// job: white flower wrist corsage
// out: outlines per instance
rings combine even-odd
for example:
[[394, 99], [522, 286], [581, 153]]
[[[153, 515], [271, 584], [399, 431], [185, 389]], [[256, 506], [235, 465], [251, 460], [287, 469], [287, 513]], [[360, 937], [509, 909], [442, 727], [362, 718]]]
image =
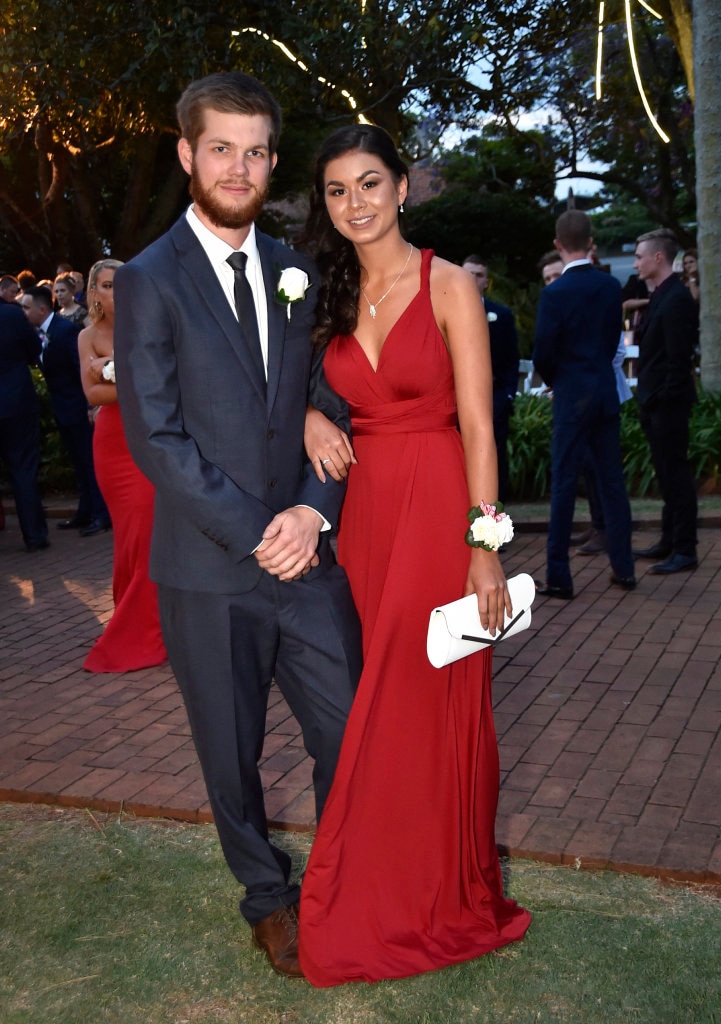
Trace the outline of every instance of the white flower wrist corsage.
[[102, 381], [109, 382], [115, 384], [116, 382], [114, 360], [107, 360], [103, 366], [101, 373]]
[[481, 502], [480, 506], [475, 506], [470, 509], [467, 516], [470, 526], [465, 536], [466, 543], [472, 547], [479, 547], [489, 551], [497, 551], [505, 544], [511, 541], [514, 535], [512, 519], [503, 510], [503, 505], [499, 502], [494, 505]]
[[282, 270], [275, 295], [275, 300], [287, 307], [287, 319], [290, 321], [292, 304], [303, 300], [310, 285], [308, 276], [305, 271], [295, 267], [289, 267]]

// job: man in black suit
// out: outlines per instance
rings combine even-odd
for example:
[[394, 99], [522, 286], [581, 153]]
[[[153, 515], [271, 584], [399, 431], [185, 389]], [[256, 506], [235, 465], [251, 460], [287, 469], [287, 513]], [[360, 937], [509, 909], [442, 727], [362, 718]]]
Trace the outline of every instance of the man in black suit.
[[10, 274], [0, 276], [0, 456], [6, 468], [13, 492], [19, 524], [26, 548], [32, 552], [46, 549], [49, 545], [47, 537], [47, 525], [37, 481], [40, 464], [40, 410], [29, 367], [37, 361], [41, 342], [14, 299], [20, 290], [17, 280]]
[[38, 361], [46, 382], [58, 431], [72, 463], [76, 478], [79, 494], [77, 510], [71, 519], [61, 521], [57, 526], [61, 529], [79, 528], [81, 536], [91, 536], [110, 528], [110, 517], [95, 477], [92, 442], [93, 430], [88, 417], [88, 404], [81, 383], [77, 340], [80, 326], [53, 312], [53, 300], [51, 290], [44, 286], [35, 286], [24, 293], [20, 300], [28, 320], [36, 329], [41, 341], [41, 350]]
[[269, 688], [274, 678], [301, 725], [306, 748], [313, 758], [317, 816], [329, 792], [346, 720], [360, 672], [360, 630], [345, 574], [335, 561], [329, 539], [345, 489], [330, 478], [322, 485], [305, 457], [302, 438], [308, 400], [348, 431], [347, 407], [327, 387], [309, 341], [319, 280], [311, 260], [256, 230], [254, 222], [263, 205], [274, 165], [282, 115], [276, 101], [258, 81], [238, 71], [211, 75], [188, 86], [178, 105], [180, 162], [191, 178], [192, 205], [163, 237], [115, 273], [115, 362], [120, 407], [131, 453], [156, 490], [150, 574], [158, 584], [162, 628], [171, 663], [185, 701], [219, 836], [229, 868], [246, 890], [240, 909], [276, 971], [298, 977], [297, 934], [298, 885], [290, 881], [290, 857], [270, 843], [258, 761], [262, 753]]
[[650, 446], [651, 456], [663, 501], [661, 538], [659, 542], [635, 553], [640, 557], [658, 560], [649, 572], [665, 575], [694, 569], [697, 565], [697, 503], [696, 488], [688, 460], [689, 423], [692, 406], [696, 399], [696, 390], [692, 372], [692, 363], [698, 339], [698, 308], [689, 291], [673, 271], [673, 262], [680, 246], [671, 231], [660, 229], [639, 236], [636, 246], [634, 268], [638, 270], [640, 279], [652, 287], [651, 297], [635, 332], [639, 347], [636, 396], [639, 406], [641, 424]]
[[555, 245], [565, 263], [562, 276], [542, 290], [538, 310], [533, 358], [537, 371], [553, 392], [551, 511], [547, 547], [547, 581], [538, 591], [546, 596], [570, 599], [574, 594], [568, 558], [578, 476], [588, 453], [598, 482], [606, 530], [607, 550], [612, 570], [611, 583], [628, 590], [636, 586], [631, 547], [631, 514], [623, 476], [620, 443], [620, 407], [612, 361], [618, 347], [621, 321], [621, 285], [614, 277], [594, 267], [588, 257], [592, 242], [589, 217], [582, 211], [568, 210], [557, 219]]
[[513, 405], [518, 386], [519, 358], [518, 338], [512, 311], [507, 307], [486, 298], [485, 293], [489, 283], [488, 262], [475, 254], [470, 254], [463, 262], [462, 267], [473, 276], [482, 298], [488, 322], [493, 380], [493, 424], [498, 466], [498, 496], [501, 502], [506, 503], [508, 484], [508, 453], [507, 448], [510, 418], [513, 412]]

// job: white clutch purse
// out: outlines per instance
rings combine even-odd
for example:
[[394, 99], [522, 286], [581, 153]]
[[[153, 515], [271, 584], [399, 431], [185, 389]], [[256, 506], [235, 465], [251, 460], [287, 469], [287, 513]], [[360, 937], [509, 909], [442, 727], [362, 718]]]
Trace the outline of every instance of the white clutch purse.
[[503, 629], [494, 636], [481, 627], [476, 594], [471, 595], [433, 609], [430, 616], [427, 638], [427, 654], [430, 662], [435, 668], [440, 668], [527, 629], [531, 622], [531, 608], [536, 592], [534, 580], [530, 575], [524, 573], [508, 579], [507, 584], [513, 608], [512, 616], [505, 615]]

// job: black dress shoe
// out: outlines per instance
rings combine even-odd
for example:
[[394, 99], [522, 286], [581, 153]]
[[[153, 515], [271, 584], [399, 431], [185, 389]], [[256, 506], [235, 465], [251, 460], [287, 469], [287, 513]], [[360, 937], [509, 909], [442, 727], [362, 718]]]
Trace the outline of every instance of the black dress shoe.
[[562, 587], [547, 585], [542, 585], [537, 582], [535, 583], [536, 593], [540, 596], [544, 596], [557, 598], [565, 600], [569, 600], [573, 598], [574, 594], [572, 587]]
[[87, 537], [95, 535], [101, 532], [106, 532], [111, 528], [111, 524], [109, 520], [97, 519], [91, 521], [88, 526], [80, 530], [80, 537]]
[[591, 539], [597, 531], [591, 526], [579, 534], [570, 536], [570, 545], [575, 547], [576, 546], [582, 545]]
[[611, 573], [610, 580], [611, 584], [622, 588], [626, 590], [634, 590], [637, 584], [635, 577], [621, 577], [614, 573]]
[[581, 555], [588, 556], [606, 552], [607, 548], [606, 541], [605, 532], [596, 531], [594, 530], [592, 536], [583, 544], [576, 549], [576, 554]]
[[647, 548], [633, 551], [633, 555], [641, 558], [654, 560], [667, 558], [671, 554], [672, 548], [661, 541]]
[[80, 529], [90, 525], [90, 519], [76, 516], [63, 520], [57, 523], [57, 529], [64, 530]]
[[649, 573], [665, 575], [684, 571], [689, 571], [697, 568], [698, 562], [695, 556], [688, 556], [680, 554], [674, 554], [661, 563], [651, 566]]
[[33, 553], [39, 551], [49, 548], [50, 544], [49, 540], [40, 540], [42, 541], [32, 542], [26, 544], [26, 549], [29, 553]]

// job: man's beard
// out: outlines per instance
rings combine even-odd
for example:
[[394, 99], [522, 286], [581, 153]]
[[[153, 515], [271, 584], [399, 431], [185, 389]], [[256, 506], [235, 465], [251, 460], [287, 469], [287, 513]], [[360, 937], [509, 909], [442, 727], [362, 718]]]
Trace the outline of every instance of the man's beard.
[[255, 221], [262, 210], [269, 192], [269, 183], [259, 188], [246, 181], [238, 182], [254, 190], [248, 198], [243, 200], [241, 205], [232, 206], [227, 199], [225, 200], [216, 195], [215, 188], [207, 189], [201, 184], [193, 165], [192, 169], [189, 190], [195, 204], [215, 227], [227, 229], [238, 229], [246, 227]]

